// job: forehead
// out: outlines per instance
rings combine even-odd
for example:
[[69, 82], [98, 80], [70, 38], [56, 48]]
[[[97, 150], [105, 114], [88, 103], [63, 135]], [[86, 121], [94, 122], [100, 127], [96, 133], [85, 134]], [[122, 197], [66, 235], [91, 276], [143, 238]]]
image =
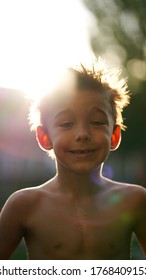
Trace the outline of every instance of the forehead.
[[55, 115], [60, 112], [66, 110], [73, 112], [82, 111], [87, 112], [94, 107], [96, 107], [103, 110], [106, 114], [112, 113], [112, 108], [109, 94], [106, 93], [106, 91], [101, 92], [90, 90], [76, 90], [72, 92], [66, 92], [60, 93], [54, 98], [53, 99], [51, 103], [51, 114]]

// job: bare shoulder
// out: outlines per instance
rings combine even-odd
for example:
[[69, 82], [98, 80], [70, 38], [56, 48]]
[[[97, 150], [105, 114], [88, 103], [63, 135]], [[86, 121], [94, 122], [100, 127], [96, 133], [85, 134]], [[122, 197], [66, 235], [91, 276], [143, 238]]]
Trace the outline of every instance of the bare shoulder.
[[134, 203], [135, 201], [135, 205], [137, 206], [137, 214], [139, 214], [144, 213], [142, 212], [146, 213], [146, 189], [144, 187], [137, 185], [129, 185], [129, 194], [130, 192], [129, 197], [131, 193], [131, 198]]
[[18, 209], [18, 208], [22, 208], [22, 210], [25, 205], [29, 206], [30, 203], [34, 203], [32, 202], [35, 201], [37, 196], [37, 192], [35, 188], [29, 188], [25, 189], [19, 190], [13, 193], [7, 200], [4, 206], [4, 208], [7, 207], [13, 207], [13, 206]]
[[120, 182], [108, 179], [103, 177], [104, 181], [104, 185], [105, 183], [108, 187], [109, 186], [110, 189], [116, 189], [120, 191], [120, 190], [124, 192], [127, 192], [128, 194], [128, 192], [132, 194], [136, 194], [137, 192], [142, 194], [144, 195], [146, 191], [146, 190], [143, 186], [134, 184]]
[[123, 183], [110, 180], [107, 179], [106, 181], [110, 194], [115, 194], [121, 197], [121, 201], [125, 201], [127, 202], [127, 206], [129, 205], [130, 208], [137, 211], [137, 209], [141, 210], [146, 209], [146, 190], [143, 186], [132, 184]]
[[[23, 189], [15, 192], [8, 198], [1, 212], [2, 215], [4, 211], [5, 212], [9, 212], [15, 214], [13, 213], [17, 213], [17, 217], [20, 215], [25, 215], [25, 216], [30, 214], [30, 210], [31, 212], [39, 205], [40, 199], [41, 201], [43, 196], [44, 198], [47, 192], [48, 194], [49, 187], [47, 189], [45, 183], [44, 185], [28, 188]], [[51, 184], [48, 181], [47, 187], [49, 184], [51, 188]]]
[[146, 190], [143, 186], [132, 184], [121, 184], [120, 182], [119, 186], [122, 192], [126, 195], [129, 200], [130, 201], [134, 203], [136, 206], [136, 203], [138, 207], [144, 205], [145, 205], [146, 208]]

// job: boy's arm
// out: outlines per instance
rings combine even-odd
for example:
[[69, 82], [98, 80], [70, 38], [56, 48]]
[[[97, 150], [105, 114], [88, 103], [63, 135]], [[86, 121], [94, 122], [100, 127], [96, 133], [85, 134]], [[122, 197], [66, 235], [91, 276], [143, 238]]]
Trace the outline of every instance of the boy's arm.
[[143, 251], [145, 255], [146, 258], [146, 191], [143, 187], [141, 194], [141, 200], [140, 200], [141, 202], [139, 206], [138, 212], [138, 216], [137, 223], [136, 223], [134, 231], [138, 240], [139, 244], [140, 244]]
[[19, 193], [20, 192], [17, 192], [11, 196], [6, 203], [3, 208], [0, 214], [0, 260], [5, 259], [9, 259], [11, 255], [19, 243], [23, 236], [23, 230], [24, 232], [23, 223], [23, 218], [24, 214], [22, 197]]

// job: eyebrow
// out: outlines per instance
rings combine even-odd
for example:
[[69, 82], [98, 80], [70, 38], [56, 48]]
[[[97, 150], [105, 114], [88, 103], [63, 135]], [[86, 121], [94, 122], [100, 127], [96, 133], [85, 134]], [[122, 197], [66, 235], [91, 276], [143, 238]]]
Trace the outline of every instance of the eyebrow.
[[[94, 106], [95, 107], [92, 107], [90, 111], [87, 113], [90, 114], [93, 112], [93, 113], [96, 112], [94, 113], [99, 113], [103, 114], [107, 119], [107, 115], [106, 112], [98, 107]], [[69, 109], [66, 109], [58, 113], [55, 117], [55, 119], [61, 116], [61, 115], [70, 114], [73, 112], [68, 108]]]
[[93, 108], [92, 106], [90, 113], [94, 112], [97, 113], [101, 113], [106, 117], [107, 117], [107, 113], [103, 110], [98, 107], [94, 106]]
[[68, 114], [72, 112], [71, 111], [70, 109], [66, 109], [58, 113], [55, 117], [55, 119], [64, 114]]

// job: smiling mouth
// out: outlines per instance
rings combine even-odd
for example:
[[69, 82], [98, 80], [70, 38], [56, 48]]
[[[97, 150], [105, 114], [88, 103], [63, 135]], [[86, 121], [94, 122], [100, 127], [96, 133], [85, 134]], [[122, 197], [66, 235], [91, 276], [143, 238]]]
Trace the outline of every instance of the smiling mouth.
[[96, 149], [87, 149], [83, 150], [72, 150], [70, 151], [72, 154], [81, 155], [85, 155], [83, 154], [87, 155], [85, 154], [90, 154], [96, 151]]

